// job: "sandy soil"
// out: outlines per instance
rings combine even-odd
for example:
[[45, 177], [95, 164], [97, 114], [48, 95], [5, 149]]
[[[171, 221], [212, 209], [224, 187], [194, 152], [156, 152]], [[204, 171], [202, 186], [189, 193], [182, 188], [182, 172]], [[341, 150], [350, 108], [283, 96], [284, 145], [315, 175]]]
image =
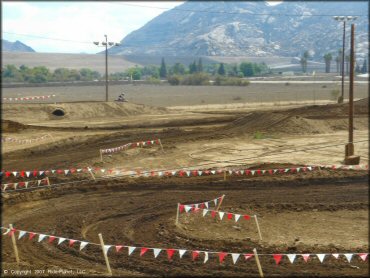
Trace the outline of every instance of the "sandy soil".
[[[20, 229], [90, 241], [98, 243], [98, 233], [103, 233], [106, 244], [130, 244], [136, 246], [194, 249], [250, 253], [254, 247], [261, 253], [307, 253], [366, 252], [368, 248], [368, 175], [366, 171], [323, 170], [317, 171], [252, 177], [230, 176], [224, 181], [222, 175], [185, 178], [176, 177], [136, 179], [121, 177], [95, 181], [81, 181], [89, 176], [49, 176], [52, 184], [73, 181], [81, 182], [52, 188], [2, 194], [3, 208], [2, 226], [12, 223]], [[63, 105], [69, 116], [58, 120], [47, 114], [55, 106], [39, 105], [37, 115], [33, 105], [11, 105], [3, 107], [3, 118], [14, 122], [6, 122], [5, 136], [20, 138], [35, 138], [48, 133], [54, 137], [37, 143], [19, 145], [8, 142], [2, 145], [3, 170], [51, 169], [92, 166], [105, 168], [122, 167], [128, 170], [138, 169], [208, 168], [225, 166], [262, 168], [267, 169], [309, 164], [341, 164], [347, 137], [345, 116], [348, 106], [332, 104], [321, 106], [292, 107], [288, 106], [257, 111], [253, 108], [228, 107], [226, 111], [197, 111], [160, 109], [134, 105], [123, 107], [92, 104]], [[164, 252], [155, 260], [151, 252], [140, 257], [136, 250], [129, 258], [126, 252], [117, 254], [110, 250], [109, 255], [114, 275], [125, 276], [239, 276], [247, 274], [258, 276], [255, 260], [241, 261], [234, 266], [229, 256], [221, 266], [216, 257], [211, 255], [208, 263], [204, 264], [202, 258], [194, 263], [187, 254], [180, 260], [178, 256], [169, 263]], [[6, 236], [2, 242], [3, 269], [63, 269], [84, 270], [86, 275], [101, 275], [105, 273], [104, 260], [100, 249], [90, 245], [80, 252], [75, 248], [39, 243], [21, 239], [18, 244], [22, 265], [15, 266], [10, 240]], [[263, 256], [261, 262], [266, 276], [367, 276], [369, 264], [356, 258], [350, 263], [329, 257], [322, 265], [316, 258], [305, 264], [300, 258], [293, 266], [285, 258], [278, 267], [271, 257]], [[258, 215], [264, 240], [260, 241], [253, 221], [233, 224], [197, 214], [181, 214], [179, 227], [174, 224], [177, 203], [195, 203], [211, 199], [226, 194], [221, 210], [239, 213]], [[355, 141], [355, 153], [361, 155], [362, 163], [367, 165], [368, 155], [368, 99], [356, 102]], [[134, 149], [107, 156], [100, 162], [99, 149], [111, 147], [160, 137], [164, 148], [164, 152], [157, 146]], [[100, 115], [86, 113], [98, 110]], [[8, 181], [23, 180], [13, 178]]]

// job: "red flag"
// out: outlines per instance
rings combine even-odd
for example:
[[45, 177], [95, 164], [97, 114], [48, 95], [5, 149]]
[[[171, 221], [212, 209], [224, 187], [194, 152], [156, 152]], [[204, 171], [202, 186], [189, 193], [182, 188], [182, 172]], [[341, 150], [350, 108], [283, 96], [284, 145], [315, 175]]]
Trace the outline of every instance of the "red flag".
[[115, 246], [116, 250], [116, 252], [118, 252], [124, 247], [120, 245], [116, 245], [118, 246]]
[[151, 175], [153, 178], [156, 174], [156, 172], [155, 171], [151, 171]]
[[182, 177], [183, 177], [185, 172], [182, 170], [179, 171], [179, 176]]
[[305, 173], [307, 171], [307, 167], [304, 167], [302, 168]]
[[174, 249], [167, 249], [168, 260], [169, 259], [171, 262], [171, 259], [175, 251]]
[[29, 234], [29, 240], [32, 240], [33, 238], [33, 236], [34, 238], [36, 234], [31, 232]]
[[211, 216], [214, 218], [215, 217], [217, 212], [215, 211], [211, 211]]
[[259, 169], [255, 171], [258, 173], [256, 174], [261, 174], [261, 170]]
[[197, 176], [198, 174], [199, 173], [195, 170], [192, 171], [193, 176]]
[[357, 255], [364, 261], [366, 261], [366, 259], [368, 255], [368, 253], [361, 253]]
[[69, 246], [72, 247], [76, 240], [70, 239], [69, 242]]
[[248, 175], [252, 172], [250, 170], [246, 170], [245, 173], [245, 175]]
[[281, 254], [273, 254], [273, 257], [276, 262], [277, 266], [279, 264], [281, 260], [283, 255]]
[[52, 243], [53, 241], [54, 239], [55, 241], [55, 236], [49, 236], [49, 241], [47, 242]]
[[244, 254], [245, 259], [247, 260], [251, 258], [252, 256], [253, 258], [253, 254]]
[[184, 205], [180, 205], [179, 207], [179, 211], [181, 214], [184, 210], [185, 205], [184, 207]]
[[307, 262], [310, 256], [310, 254], [302, 254], [302, 256], [305, 262]]
[[192, 251], [192, 260], [194, 261], [199, 255], [199, 251]]
[[156, 143], [159, 144], [160, 143], [158, 138], [157, 140], [156, 138]]
[[140, 256], [142, 256], [147, 252], [148, 248], [142, 247], [140, 252]]
[[250, 220], [250, 216], [248, 215], [243, 215], [244, 219], [246, 220]]
[[283, 169], [279, 169], [280, 174], [281, 173], [284, 173], [285, 170]]
[[232, 213], [227, 213], [227, 217], [230, 221], [232, 219], [233, 215]]
[[25, 176], [25, 172], [23, 171], [21, 171], [20, 174], [21, 177], [24, 177]]
[[21, 187], [25, 186], [25, 182], [20, 182], [17, 184]]
[[270, 172], [268, 173], [272, 175], [273, 174], [273, 170], [271, 169], [267, 171]]
[[14, 234], [16, 230], [17, 229], [12, 228], [14, 229], [10, 229], [12, 230], [7, 234], [10, 236], [14, 235]]
[[12, 172], [6, 171], [5, 174], [6, 177], [10, 177], [11, 173]]
[[65, 172], [63, 170], [59, 169], [55, 171], [59, 174], [63, 174]]
[[70, 170], [71, 174], [72, 173], [76, 172], [76, 170], [77, 169], [73, 168], [71, 169]]
[[38, 171], [36, 170], [33, 171], [33, 176], [36, 177], [37, 177], [38, 173]]
[[296, 172], [297, 170], [297, 168], [292, 168], [290, 169], [292, 173]]
[[204, 209], [205, 205], [206, 204], [202, 203], [200, 205], [200, 209]]
[[226, 257], [228, 253], [224, 252], [221, 252], [217, 255], [219, 255], [219, 262], [222, 263], [225, 258]]

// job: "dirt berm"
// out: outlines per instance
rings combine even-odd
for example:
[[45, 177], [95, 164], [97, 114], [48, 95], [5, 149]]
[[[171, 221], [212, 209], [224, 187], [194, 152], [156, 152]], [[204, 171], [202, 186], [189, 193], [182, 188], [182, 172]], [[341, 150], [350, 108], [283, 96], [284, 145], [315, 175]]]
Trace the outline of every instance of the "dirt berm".
[[103, 118], [118, 118], [128, 116], [139, 115], [144, 114], [148, 115], [153, 114], [161, 114], [168, 113], [167, 108], [155, 107], [132, 103], [104, 102], [80, 102], [78, 103], [36, 104], [3, 104], [2, 110], [4, 119], [25, 123], [49, 120], [56, 120], [60, 119], [67, 120], [77, 120]]
[[[265, 111], [253, 112], [232, 122], [226, 129], [230, 133], [246, 133], [257, 132], [299, 134], [310, 134], [327, 133], [338, 130], [346, 130], [348, 127], [348, 103], [344, 104], [330, 104], [323, 106], [317, 106], [317, 105], [291, 109], [280, 111]], [[355, 115], [354, 128], [358, 130], [368, 129], [368, 117], [369, 113], [368, 106], [368, 98], [355, 102], [354, 115]]]

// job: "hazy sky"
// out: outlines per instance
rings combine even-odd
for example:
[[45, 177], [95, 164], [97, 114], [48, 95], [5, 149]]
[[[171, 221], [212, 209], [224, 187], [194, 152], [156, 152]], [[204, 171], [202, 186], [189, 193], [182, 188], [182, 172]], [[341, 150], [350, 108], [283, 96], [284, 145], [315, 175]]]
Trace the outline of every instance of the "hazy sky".
[[[64, 2], [20, 2], [2, 1], [2, 23], [3, 39], [14, 41], [19, 40], [31, 47], [38, 52], [83, 53], [96, 53], [102, 50], [91, 42], [104, 40], [104, 34], [107, 34], [109, 41], [119, 42], [128, 34], [133, 31], [138, 29], [155, 17], [166, 11], [164, 8], [170, 9], [182, 4], [185, 1], [167, 2], [158, 2], [154, 1], [140, 2], [133, 1], [133, 2]], [[55, 38], [56, 40], [37, 38], [32, 36], [51, 38]]]

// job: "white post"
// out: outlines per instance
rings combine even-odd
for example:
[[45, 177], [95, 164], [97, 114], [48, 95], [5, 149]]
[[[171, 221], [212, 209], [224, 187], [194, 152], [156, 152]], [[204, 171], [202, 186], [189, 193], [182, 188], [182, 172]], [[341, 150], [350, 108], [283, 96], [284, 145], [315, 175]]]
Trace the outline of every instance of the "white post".
[[260, 276], [260, 277], [264, 277], [264, 276], [261, 265], [259, 259], [256, 248], [254, 248], [253, 251], [256, 261], [256, 262]]
[[257, 217], [257, 215], [254, 215], [254, 217], [256, 224], [259, 236], [260, 240], [262, 240], [262, 237], [259, 225]]
[[12, 234], [11, 233], [12, 243], [13, 247], [16, 260], [17, 264], [21, 263], [20, 262], [18, 252], [16, 241], [13, 230], [13, 228], [12, 224], [9, 224], [10, 231]]
[[96, 180], [95, 176], [93, 174], [91, 169], [89, 167], [88, 171], [94, 180]]
[[103, 162], [103, 158], [102, 151], [100, 148], [100, 156], [101, 162]]
[[180, 203], [177, 204], [177, 209], [176, 220], [175, 224], [178, 225], [179, 215], [179, 213]]
[[49, 187], [50, 185], [49, 177], [46, 177], [47, 183]]
[[112, 272], [110, 266], [109, 260], [107, 254], [106, 255], [104, 248], [105, 250], [104, 245], [105, 247], [104, 242], [102, 236], [102, 234], [100, 233], [97, 235], [99, 236], [100, 244], [101, 244], [102, 250], [106, 264], [108, 272], [109, 275], [112, 276]]

